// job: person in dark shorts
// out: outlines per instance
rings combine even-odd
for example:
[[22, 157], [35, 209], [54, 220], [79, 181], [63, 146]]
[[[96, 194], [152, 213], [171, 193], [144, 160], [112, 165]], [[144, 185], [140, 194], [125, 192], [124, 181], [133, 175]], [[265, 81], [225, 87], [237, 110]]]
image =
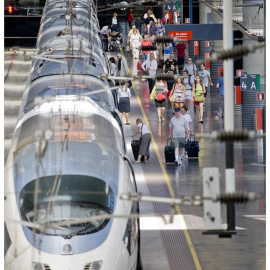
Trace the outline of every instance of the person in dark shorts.
[[169, 137], [172, 138], [172, 141], [175, 148], [175, 165], [182, 165], [182, 158], [185, 150], [186, 136], [188, 140], [189, 138], [188, 125], [187, 121], [184, 116], [180, 114], [180, 108], [176, 107], [175, 110], [175, 116], [171, 118], [171, 120], [169, 126], [170, 130], [169, 131]]
[[[159, 80], [155, 85], [150, 95], [150, 99], [152, 100], [154, 99], [153, 95], [155, 95], [155, 104], [157, 109], [158, 119], [158, 123], [161, 123], [161, 121], [165, 121], [164, 117], [165, 113], [165, 106], [166, 94], [168, 90], [167, 87], [166, 83], [161, 80]], [[162, 95], [160, 94], [164, 94], [164, 99], [160, 100], [157, 100], [158, 95]]]

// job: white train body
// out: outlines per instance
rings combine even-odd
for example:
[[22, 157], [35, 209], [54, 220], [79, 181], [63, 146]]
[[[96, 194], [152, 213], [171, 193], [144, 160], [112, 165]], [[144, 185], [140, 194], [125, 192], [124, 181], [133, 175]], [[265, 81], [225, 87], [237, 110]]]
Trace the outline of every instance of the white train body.
[[[45, 47], [44, 51], [35, 53], [38, 57], [57, 56], [58, 62], [37, 58], [33, 60], [33, 64], [21, 106], [5, 170], [5, 270], [131, 270], [140, 269], [139, 258], [140, 240], [138, 219], [129, 219], [127, 215], [139, 213], [138, 204], [119, 199], [121, 194], [136, 191], [136, 183], [132, 167], [126, 155], [125, 135], [121, 118], [117, 108], [117, 96], [110, 91], [91, 93], [112, 86], [110, 81], [98, 79], [98, 75], [107, 71], [107, 59], [101, 49], [93, 48], [77, 25], [72, 35], [62, 35], [61, 40], [72, 40], [72, 45], [67, 44], [67, 49], [53, 34], [52, 28], [44, 29], [39, 33], [38, 44]], [[47, 1], [45, 11], [49, 13], [54, 2], [60, 7], [60, 1]], [[83, 51], [84, 57], [70, 57], [70, 48], [77, 53]], [[100, 45], [99, 36], [95, 33], [98, 25], [90, 31]], [[102, 218], [107, 215], [124, 216], [123, 218]], [[81, 1], [81, 7], [88, 6], [88, 1]], [[92, 54], [88, 63], [87, 53]], [[94, 19], [88, 21], [89, 27]], [[67, 1], [62, 1], [65, 8]], [[56, 28], [61, 30], [60, 23]], [[51, 40], [45, 40], [46, 35]], [[90, 220], [96, 217], [100, 219]]]

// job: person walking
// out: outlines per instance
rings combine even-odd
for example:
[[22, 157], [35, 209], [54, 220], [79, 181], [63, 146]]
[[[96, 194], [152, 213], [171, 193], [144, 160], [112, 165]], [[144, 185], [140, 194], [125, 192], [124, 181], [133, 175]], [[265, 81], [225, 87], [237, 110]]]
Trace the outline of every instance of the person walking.
[[128, 19], [127, 17], [129, 26], [131, 29], [133, 22], [133, 16], [132, 11], [134, 10], [130, 9], [128, 13], [128, 17], [127, 15]]
[[121, 82], [121, 86], [118, 90], [118, 96], [119, 100], [118, 109], [121, 115], [122, 118], [123, 114], [124, 113], [125, 113], [126, 123], [126, 125], [130, 125], [129, 120], [130, 104], [130, 100], [131, 94], [130, 90], [127, 86], [127, 82], [123, 81]]
[[184, 106], [186, 94], [186, 91], [184, 83], [182, 78], [178, 78], [173, 86], [172, 90], [169, 98], [171, 102], [172, 104], [173, 102], [174, 108], [180, 108], [183, 106]]
[[154, 21], [154, 20], [150, 15], [149, 10], [147, 13], [147, 17], [144, 21], [144, 33], [148, 33], [147, 26], [149, 25], [150, 21]]
[[136, 126], [137, 124], [138, 129], [135, 134], [132, 135], [132, 138], [141, 133], [141, 141], [140, 145], [138, 159], [133, 163], [138, 163], [142, 162], [140, 160], [143, 155], [144, 157], [144, 161], [145, 163], [148, 162], [147, 156], [148, 158], [149, 154], [149, 150], [151, 141], [151, 134], [146, 124], [143, 124], [142, 119], [138, 118], [136, 121]]
[[105, 50], [109, 49], [108, 48], [108, 41], [110, 37], [111, 31], [111, 25], [107, 26], [103, 26], [100, 32], [101, 32], [103, 39], [105, 47]]
[[117, 27], [117, 13], [113, 13], [112, 23], [111, 30], [112, 31], [118, 32]]
[[148, 33], [152, 36], [156, 36], [158, 32], [157, 33], [157, 29], [155, 23], [156, 22], [150, 21], [149, 25], [150, 25]]
[[205, 88], [200, 77], [198, 76], [196, 76], [195, 83], [193, 84], [192, 97], [194, 104], [196, 108], [196, 119], [198, 123], [203, 123], [203, 107], [204, 99], [205, 99], [203, 94], [205, 93]]
[[187, 76], [188, 76], [189, 77], [188, 78], [184, 78], [184, 81], [183, 79], [186, 89], [186, 94], [185, 105], [189, 111], [190, 108], [190, 104], [192, 99], [192, 88], [194, 83], [194, 79], [193, 76], [189, 76], [188, 75], [188, 72], [186, 70], [183, 72], [183, 76]]
[[[187, 113], [188, 110], [186, 106], [182, 106], [184, 107], [181, 107], [180, 111], [181, 113], [185, 118], [188, 124], [188, 134], [190, 138], [192, 135], [192, 120], [190, 114]], [[186, 160], [188, 158], [188, 154], [186, 150], [185, 152], [185, 156]]]
[[219, 119], [224, 117], [224, 84], [223, 69], [221, 72], [221, 77], [219, 77], [217, 83], [216, 88], [218, 88], [218, 96], [217, 100], [218, 106], [218, 115], [216, 116], [215, 117], [216, 120], [220, 120]]
[[118, 66], [119, 76], [124, 77], [128, 76], [128, 66], [127, 61], [124, 57], [123, 59], [121, 54], [117, 54], [118, 62]]
[[177, 52], [177, 63], [179, 70], [180, 73], [180, 70], [183, 70], [185, 59], [185, 57], [187, 57], [186, 49], [186, 45], [185, 45], [184, 41], [180, 41], [176, 46]]
[[[110, 67], [110, 72], [111, 76], [117, 76], [117, 67], [116, 62], [114, 57], [110, 57], [109, 59]], [[115, 82], [113, 79], [112, 81], [115, 83]]]
[[[150, 53], [150, 59], [143, 62], [141, 66], [143, 70], [147, 71], [150, 77], [151, 76], [156, 75], [157, 67], [157, 62], [154, 58], [154, 54], [152, 53]], [[155, 79], [149, 79], [148, 77], [147, 82], [148, 80], [149, 90], [149, 94], [151, 94], [151, 92], [155, 84]]]
[[140, 34], [135, 31], [138, 29], [133, 29], [133, 33], [130, 38], [130, 49], [132, 49], [133, 55], [133, 59], [139, 59], [139, 47], [141, 43], [142, 38]]
[[170, 54], [172, 53], [172, 44], [170, 43], [166, 43], [164, 47], [164, 62], [168, 59], [170, 58]]
[[173, 144], [175, 148], [175, 165], [182, 165], [182, 158], [184, 151], [186, 142], [186, 138], [189, 139], [188, 124], [184, 116], [182, 116], [180, 112], [180, 108], [176, 107], [178, 108], [175, 108], [175, 116], [171, 118], [169, 125], [169, 136], [172, 140]]
[[153, 100], [155, 99], [155, 105], [157, 109], [158, 119], [158, 123], [164, 122], [165, 121], [164, 117], [165, 113], [165, 105], [166, 95], [168, 91], [166, 83], [161, 80], [159, 80], [154, 86], [150, 95], [150, 99]]
[[173, 65], [175, 67], [177, 75], [178, 74], [179, 74], [177, 62], [174, 58], [174, 53], [171, 53], [169, 59], [168, 59], [164, 62], [163, 69], [163, 73], [167, 72], [171, 69], [171, 65]]
[[141, 19], [141, 17], [137, 17], [137, 18], [134, 23], [135, 23], [136, 28], [139, 30], [141, 35], [143, 36], [144, 34], [144, 30], [143, 23], [144, 25], [144, 20]]
[[157, 35], [161, 36], [165, 33], [165, 29], [163, 24], [162, 23], [160, 18], [157, 19], [156, 27], [157, 31]]
[[[152, 46], [152, 44], [151, 39], [150, 41], [147, 34], [145, 35], [144, 36], [144, 40], [141, 41], [141, 47], [144, 46]], [[143, 60], [145, 61], [145, 60], [149, 59], [151, 51], [142, 51]]]
[[[174, 106], [172, 102], [170, 100], [170, 96], [174, 83], [175, 85], [175, 81], [174, 79], [172, 80], [168, 80], [167, 83], [168, 93], [167, 91], [168, 107], [168, 112], [169, 114], [174, 113], [173, 106]], [[170, 70], [168, 73], [168, 74], [173, 75], [174, 75], [174, 70]]]
[[209, 71], [205, 69], [205, 65], [203, 64], [201, 64], [200, 67], [200, 72], [199, 70], [198, 74], [202, 79], [202, 81], [205, 87], [206, 93], [205, 91], [204, 97], [208, 96], [207, 95], [208, 88], [209, 86], [209, 82], [212, 87], [213, 85], [213, 84], [211, 80], [210, 73]]
[[195, 64], [193, 62], [192, 64], [192, 59], [190, 58], [188, 58], [188, 63], [186, 64], [185, 65], [183, 69], [183, 71], [187, 70], [188, 71], [188, 75], [191, 75], [195, 77], [197, 73], [197, 68]]

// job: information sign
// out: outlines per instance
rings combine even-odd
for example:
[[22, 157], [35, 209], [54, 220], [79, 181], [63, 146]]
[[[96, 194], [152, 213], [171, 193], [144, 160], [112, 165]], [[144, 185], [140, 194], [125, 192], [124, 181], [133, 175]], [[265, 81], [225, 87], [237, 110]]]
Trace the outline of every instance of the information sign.
[[245, 91], [260, 90], [260, 74], [242, 74], [240, 78], [240, 83], [241, 91]]

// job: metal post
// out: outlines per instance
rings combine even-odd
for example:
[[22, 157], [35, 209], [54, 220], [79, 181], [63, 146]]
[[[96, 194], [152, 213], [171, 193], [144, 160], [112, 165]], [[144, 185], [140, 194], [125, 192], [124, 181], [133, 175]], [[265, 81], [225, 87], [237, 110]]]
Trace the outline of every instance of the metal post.
[[185, 0], [181, 0], [181, 23], [182, 25], [184, 23], [183, 16], [184, 18], [183, 13], [183, 1]]
[[[233, 60], [232, 59], [224, 61], [224, 123], [225, 131], [234, 131], [234, 106], [233, 108], [234, 100], [233, 75]], [[232, 35], [233, 31], [232, 22], [232, 13], [233, 7], [232, 0], [223, 0], [223, 44], [224, 50], [231, 49], [233, 44]], [[235, 192], [235, 180], [234, 157], [234, 147], [233, 142], [226, 142], [226, 168], [225, 173], [226, 189], [226, 193]], [[234, 204], [227, 204], [227, 220], [228, 226], [227, 230], [235, 230], [235, 208]]]
[[193, 0], [190, 0], [190, 24], [193, 24]]

